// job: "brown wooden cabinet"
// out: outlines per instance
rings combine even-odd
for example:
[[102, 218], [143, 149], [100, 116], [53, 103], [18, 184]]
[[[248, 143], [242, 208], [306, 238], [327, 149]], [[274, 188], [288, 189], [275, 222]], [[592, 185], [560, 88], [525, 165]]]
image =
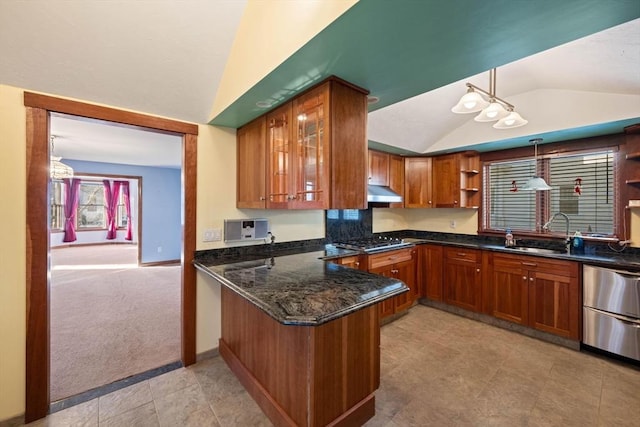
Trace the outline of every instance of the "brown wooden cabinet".
[[[367, 205], [366, 173], [367, 165], [366, 132], [366, 91], [335, 78], [331, 79], [307, 91], [265, 115], [266, 132], [262, 133], [248, 125], [238, 131], [238, 194], [243, 196], [237, 203], [237, 207], [280, 209], [364, 209]], [[254, 188], [257, 184], [246, 177], [261, 172], [265, 179], [266, 195], [260, 196]], [[266, 166], [257, 167], [260, 160], [248, 157], [248, 147], [254, 147], [257, 151], [262, 143]], [[263, 207], [259, 197], [266, 197]]]
[[481, 251], [474, 249], [447, 247], [444, 250], [444, 265], [443, 269], [444, 287], [444, 301], [449, 304], [455, 305], [471, 311], [480, 311], [482, 306], [482, 286], [481, 263]]
[[431, 244], [418, 245], [418, 283], [421, 290], [420, 297], [425, 297], [432, 300], [439, 301], [443, 301], [443, 246]]
[[[405, 183], [404, 178], [405, 173], [404, 158], [397, 155], [389, 154], [389, 187], [395, 192], [400, 195], [404, 195]], [[404, 201], [404, 196], [403, 197], [403, 202], [390, 203], [389, 208], [402, 208], [405, 206]]]
[[292, 116], [291, 103], [288, 103], [273, 111], [266, 116], [268, 130], [267, 135], [267, 194], [266, 207], [271, 209], [282, 208], [287, 208], [292, 199], [295, 185], [293, 181], [294, 175], [292, 172], [293, 155], [294, 151], [291, 137], [292, 121]]
[[479, 207], [480, 201], [480, 190], [481, 180], [479, 156], [477, 152], [468, 151], [466, 152], [457, 153], [438, 156], [433, 158], [433, 194], [434, 206], [438, 208], [475, 208]]
[[369, 306], [323, 324], [314, 326], [290, 325], [281, 324], [249, 301], [225, 286], [221, 286], [221, 337], [219, 341], [220, 355], [273, 424], [277, 426], [349, 426], [362, 425], [375, 414], [375, 402], [374, 393], [380, 383], [380, 328], [378, 322], [378, 306]]
[[433, 207], [432, 192], [432, 158], [428, 157], [408, 157], [404, 159], [405, 172], [404, 173], [405, 186], [404, 184], [404, 207], [409, 208], [429, 208]]
[[339, 258], [332, 260], [332, 262], [345, 266], [350, 268], [359, 269], [361, 264], [360, 257], [359, 255], [350, 255], [352, 256], [347, 256]]
[[496, 317], [574, 340], [580, 340], [580, 306], [579, 267], [577, 262], [554, 260], [538, 257], [493, 253], [493, 270], [489, 289], [491, 297], [490, 304], [491, 314]]
[[[388, 186], [392, 190], [398, 194], [403, 195], [405, 186], [404, 179], [405, 172], [404, 161], [404, 157], [374, 150], [368, 150], [368, 164], [369, 166], [368, 183], [372, 185]], [[400, 208], [404, 207], [404, 202], [389, 203], [389, 208]]]
[[389, 186], [389, 154], [387, 153], [374, 150], [368, 150], [368, 183], [374, 185]]
[[381, 319], [405, 310], [411, 307], [415, 301], [416, 289], [417, 285], [416, 280], [416, 249], [412, 247], [374, 254], [367, 255], [367, 271], [387, 277], [392, 277], [402, 281], [410, 288], [409, 292], [398, 295], [379, 304], [379, 314]]
[[266, 206], [266, 163], [265, 159], [266, 153], [266, 118], [262, 116], [237, 130], [237, 201], [236, 206], [239, 208], [247, 208], [264, 209]]

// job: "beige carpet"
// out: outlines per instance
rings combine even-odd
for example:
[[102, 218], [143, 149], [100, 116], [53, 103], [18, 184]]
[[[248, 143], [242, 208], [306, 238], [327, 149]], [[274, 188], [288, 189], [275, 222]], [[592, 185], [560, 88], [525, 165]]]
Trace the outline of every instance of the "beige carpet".
[[50, 294], [51, 360], [51, 401], [55, 401], [179, 360], [180, 356], [180, 266], [137, 267], [137, 247], [133, 245], [105, 245], [51, 249], [52, 276]]

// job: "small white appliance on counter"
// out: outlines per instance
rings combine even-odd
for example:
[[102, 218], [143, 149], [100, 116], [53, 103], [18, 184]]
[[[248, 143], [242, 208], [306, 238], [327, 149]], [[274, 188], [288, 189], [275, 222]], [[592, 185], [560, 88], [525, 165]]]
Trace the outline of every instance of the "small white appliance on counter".
[[640, 362], [640, 272], [631, 272], [587, 265], [583, 265], [583, 343], [589, 346], [632, 359]]
[[224, 220], [224, 242], [235, 241], [263, 240], [267, 238], [269, 230], [269, 224], [267, 219], [231, 219], [227, 220]]

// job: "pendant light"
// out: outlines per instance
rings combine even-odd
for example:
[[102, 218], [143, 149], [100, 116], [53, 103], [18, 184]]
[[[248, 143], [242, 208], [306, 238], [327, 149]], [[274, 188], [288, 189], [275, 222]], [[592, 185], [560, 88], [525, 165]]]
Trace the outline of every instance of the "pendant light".
[[515, 110], [515, 106], [496, 96], [496, 70], [495, 68], [490, 71], [490, 90], [486, 91], [470, 83], [466, 83], [467, 88], [467, 92], [451, 110], [453, 113], [462, 114], [480, 112], [473, 120], [480, 122], [485, 122], [498, 121], [492, 126], [497, 129], [510, 129], [526, 125], [528, 121], [522, 118]]
[[453, 112], [458, 114], [462, 114], [478, 112], [489, 106], [489, 102], [486, 101], [479, 93], [474, 90], [474, 88], [469, 86], [466, 94], [462, 96], [460, 100], [451, 110]]
[[61, 157], [56, 157], [54, 154], [54, 140], [57, 136], [53, 135], [50, 137], [51, 141], [51, 149], [50, 172], [50, 178], [54, 179], [73, 178], [74, 174], [74, 170], [69, 166], [61, 162]]
[[[525, 185], [520, 190], [543, 191], [547, 191], [553, 189], [545, 181], [542, 177], [537, 176], [535, 173], [534, 176], [528, 179]], [[537, 152], [537, 143], [542, 142], [542, 138], [537, 138], [529, 140], [529, 142], [534, 144], [534, 165], [536, 172], [538, 167]]]

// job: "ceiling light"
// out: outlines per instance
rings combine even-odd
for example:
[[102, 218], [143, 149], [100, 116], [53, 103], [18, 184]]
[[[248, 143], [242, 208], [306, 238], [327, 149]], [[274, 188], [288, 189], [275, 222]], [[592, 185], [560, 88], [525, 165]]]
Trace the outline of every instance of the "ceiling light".
[[[553, 189], [545, 181], [544, 179], [536, 175], [528, 179], [525, 185], [520, 189], [522, 190], [543, 191], [547, 191]], [[534, 166], [536, 170], [538, 166], [537, 155], [537, 143], [542, 142], [542, 138], [536, 138], [529, 141], [534, 144]]]
[[60, 163], [61, 157], [56, 157], [54, 154], [54, 139], [57, 137], [53, 135], [50, 137], [51, 141], [51, 147], [50, 170], [50, 176], [52, 179], [56, 179], [73, 178], [74, 174], [74, 170], [69, 166], [61, 162]]
[[376, 96], [369, 95], [367, 98], [367, 103], [370, 105], [378, 103], [380, 100], [380, 98]]
[[506, 117], [501, 118], [498, 122], [493, 125], [494, 128], [499, 129], [505, 129], [514, 128], [526, 125], [528, 121], [522, 118], [518, 113], [514, 111], [510, 111]]
[[496, 121], [506, 117], [509, 113], [502, 105], [494, 100], [492, 100], [488, 107], [482, 110], [480, 114], [473, 119], [478, 122], [485, 122]]
[[473, 88], [469, 87], [467, 92], [460, 100], [451, 110], [453, 112], [459, 114], [463, 114], [476, 112], [480, 111], [488, 106], [489, 104], [479, 93], [475, 92]]
[[495, 68], [490, 71], [490, 90], [486, 91], [470, 83], [465, 83], [468, 89], [467, 92], [451, 110], [453, 113], [472, 113], [482, 111], [474, 119], [475, 121], [482, 122], [499, 121], [492, 126], [497, 129], [508, 129], [523, 126], [529, 122], [522, 118], [519, 114], [514, 111], [515, 107], [511, 104], [496, 96], [495, 92], [496, 80], [496, 70]]

